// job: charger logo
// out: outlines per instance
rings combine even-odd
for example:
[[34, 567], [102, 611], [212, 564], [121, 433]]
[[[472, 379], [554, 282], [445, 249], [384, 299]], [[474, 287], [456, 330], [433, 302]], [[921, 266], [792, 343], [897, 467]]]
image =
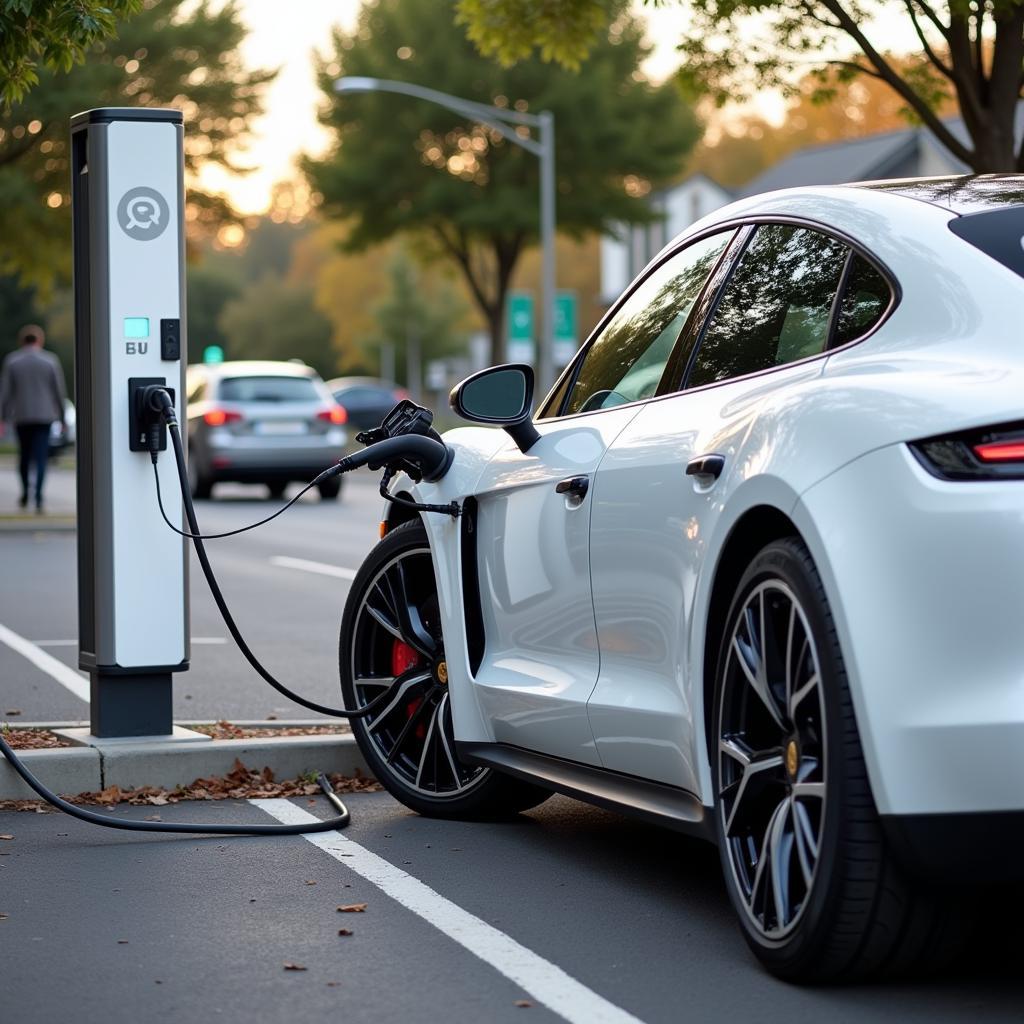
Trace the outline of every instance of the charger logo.
[[118, 204], [117, 213], [118, 222], [125, 233], [135, 240], [146, 241], [155, 239], [165, 230], [169, 217], [168, 203], [158, 191], [147, 187], [137, 187], [126, 192]]

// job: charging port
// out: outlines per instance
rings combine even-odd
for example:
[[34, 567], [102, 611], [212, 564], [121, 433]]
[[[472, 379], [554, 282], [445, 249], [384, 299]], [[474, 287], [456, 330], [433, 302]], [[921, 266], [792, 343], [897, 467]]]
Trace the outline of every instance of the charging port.
[[148, 434], [150, 427], [159, 427], [159, 438], [158, 451], [164, 451], [167, 447], [167, 432], [165, 423], [158, 412], [144, 407], [143, 397], [148, 386], [158, 385], [165, 388], [174, 403], [175, 397], [175, 389], [166, 386], [165, 377], [133, 377], [128, 380], [129, 424], [129, 447], [131, 451], [149, 452]]

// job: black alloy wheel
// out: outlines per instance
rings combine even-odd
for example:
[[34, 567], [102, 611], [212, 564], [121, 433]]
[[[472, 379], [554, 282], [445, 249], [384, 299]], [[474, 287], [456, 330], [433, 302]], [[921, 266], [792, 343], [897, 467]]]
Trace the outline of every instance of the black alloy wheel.
[[550, 793], [479, 766], [465, 765], [456, 756], [447, 664], [431, 555], [425, 531], [419, 522], [410, 522], [392, 531], [374, 548], [354, 579], [343, 615], [339, 652], [342, 692], [347, 707], [363, 707], [392, 688], [392, 697], [376, 715], [352, 721], [354, 736], [376, 777], [396, 798], [422, 814], [446, 817], [484, 817], [514, 813], [543, 801]]
[[916, 877], [891, 853], [873, 798], [834, 620], [816, 567], [802, 540], [791, 537], [771, 542], [754, 558], [737, 585], [721, 638], [715, 685], [710, 751], [715, 797], [715, 823], [726, 886], [748, 944], [768, 970], [787, 980], [819, 983], [935, 970], [950, 962], [970, 935], [971, 901], [947, 887], [939, 888]]
[[781, 939], [794, 929], [804, 912], [814, 883], [825, 816], [827, 732], [822, 694], [820, 662], [814, 639], [799, 600], [785, 582], [776, 578], [759, 583], [747, 594], [735, 621], [728, 650], [719, 708], [718, 787], [727, 859], [751, 925], [767, 939]]

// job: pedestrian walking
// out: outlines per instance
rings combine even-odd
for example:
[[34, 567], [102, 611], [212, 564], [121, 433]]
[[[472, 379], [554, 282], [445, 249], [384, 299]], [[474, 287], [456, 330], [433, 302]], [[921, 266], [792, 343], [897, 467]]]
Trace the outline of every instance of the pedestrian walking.
[[49, 437], [52, 424], [59, 421], [65, 431], [65, 388], [62, 368], [56, 355], [43, 349], [45, 338], [42, 328], [37, 325], [25, 325], [18, 333], [19, 349], [5, 357], [0, 375], [0, 422], [7, 421], [15, 425], [19, 448], [19, 471], [22, 487], [19, 505], [23, 508], [28, 505], [30, 490], [30, 468], [34, 467], [34, 493], [36, 512], [43, 512], [43, 487], [49, 454]]

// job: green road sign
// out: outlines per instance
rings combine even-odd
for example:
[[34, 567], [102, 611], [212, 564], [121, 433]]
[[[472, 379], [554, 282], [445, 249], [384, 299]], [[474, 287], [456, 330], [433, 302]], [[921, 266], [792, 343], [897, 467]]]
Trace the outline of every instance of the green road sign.
[[[518, 291], [509, 293], [507, 308], [507, 331], [508, 345], [507, 354], [510, 361], [534, 363], [536, 332], [534, 297], [530, 293]], [[555, 297], [554, 320], [554, 345], [553, 356], [555, 364], [562, 367], [569, 362], [579, 345], [578, 332], [578, 301], [574, 291], [559, 291]]]
[[534, 363], [535, 354], [535, 335], [534, 302], [532, 294], [523, 292], [509, 292], [507, 307], [507, 357], [510, 362]]
[[513, 341], [533, 341], [535, 336], [534, 323], [534, 301], [531, 294], [523, 292], [511, 292], [508, 297], [507, 310], [508, 340]]
[[218, 364], [224, 362], [224, 353], [222, 347], [217, 345], [212, 345], [204, 348], [202, 358], [203, 363], [208, 364]]
[[554, 333], [554, 340], [559, 341], [570, 342], [575, 346], [577, 342], [577, 298], [575, 293], [570, 291], [562, 291], [557, 293], [555, 298]]
[[563, 367], [569, 362], [579, 346], [577, 313], [578, 309], [577, 296], [573, 291], [559, 291], [555, 297], [554, 320], [553, 361], [556, 367]]

